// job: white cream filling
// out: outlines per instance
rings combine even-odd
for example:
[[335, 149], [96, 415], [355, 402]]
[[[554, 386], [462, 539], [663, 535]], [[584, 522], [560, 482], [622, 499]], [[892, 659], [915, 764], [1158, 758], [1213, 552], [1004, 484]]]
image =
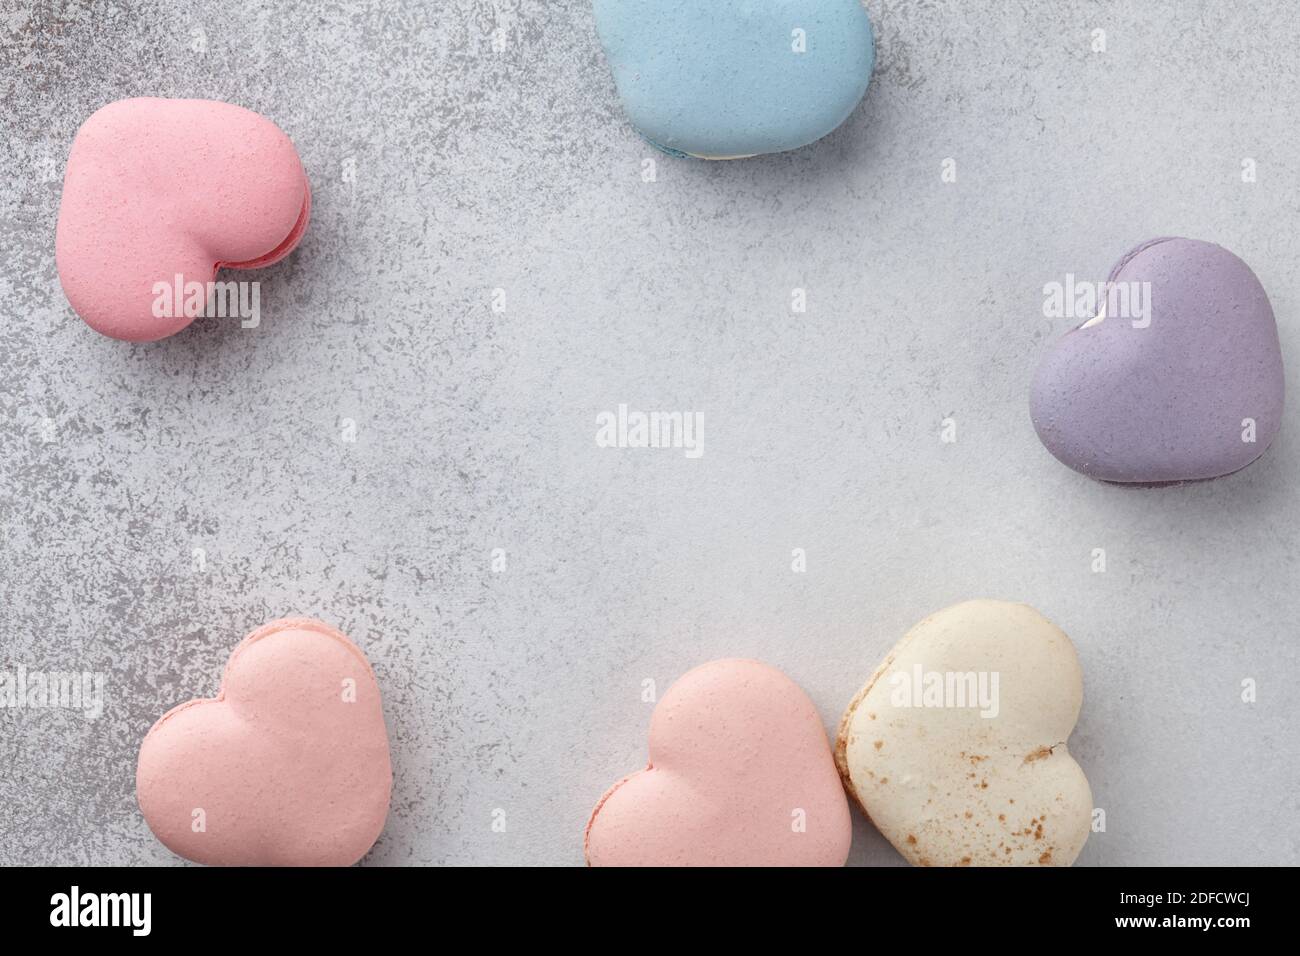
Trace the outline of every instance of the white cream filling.
[[1106, 316], [1106, 297], [1104, 297], [1101, 303], [1098, 313], [1093, 317], [1088, 320], [1077, 329], [1080, 331], [1087, 329], [1099, 324], [1105, 320]]

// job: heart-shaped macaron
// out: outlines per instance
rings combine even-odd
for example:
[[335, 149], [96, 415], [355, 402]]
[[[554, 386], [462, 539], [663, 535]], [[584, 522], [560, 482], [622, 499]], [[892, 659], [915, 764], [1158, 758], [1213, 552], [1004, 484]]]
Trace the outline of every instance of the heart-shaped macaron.
[[711, 159], [736, 158], [793, 149], [815, 141], [834, 130], [852, 113], [867, 89], [874, 61], [874, 33], [860, 0], [662, 0], [594, 0], [596, 25], [630, 123], [654, 144], [671, 153]]
[[183, 99], [135, 98], [113, 102], [89, 116], [75, 137], [67, 163], [56, 237], [56, 260], [61, 283], [74, 310], [96, 331], [126, 341], [152, 341], [174, 334], [190, 324], [208, 296], [192, 294], [200, 285], [206, 294], [219, 269], [264, 268], [288, 255], [300, 241], [309, 219], [310, 193], [307, 178], [292, 142], [273, 122], [247, 109], [220, 102]]
[[1220, 477], [1245, 467], [1264, 452], [1280, 429], [1284, 396], [1284, 375], [1276, 322], [1267, 295], [1251, 269], [1233, 253], [1209, 242], [1163, 237], [1143, 243], [1124, 256], [1111, 272], [1098, 316], [1067, 333], [1044, 357], [1031, 388], [1031, 416], [1042, 443], [1064, 464], [1092, 478], [1116, 482], [1155, 484]]
[[600, 800], [588, 821], [585, 837], [586, 860], [592, 866], [690, 866], [802, 865], [839, 866], [845, 862], [851, 841], [851, 820], [819, 713], [804, 692], [780, 671], [757, 661], [728, 659], [704, 664], [681, 677], [654, 707], [649, 733], [649, 767], [617, 782]]
[[217, 698], [192, 700], [169, 711], [152, 728], [142, 743], [137, 766], [137, 798], [147, 824], [162, 843], [179, 855], [201, 863], [220, 865], [349, 865], [360, 859], [380, 836], [389, 807], [392, 773], [379, 688], [365, 655], [346, 637], [321, 621], [285, 618], [268, 624], [251, 633], [232, 651]]
[[924, 619], [903, 637], [848, 706], [838, 733], [835, 758], [846, 787], [884, 836], [914, 865], [1069, 865], [1076, 859], [1090, 832], [1092, 801], [1087, 778], [1066, 747], [1082, 703], [1082, 674], [1070, 639], [1031, 607], [999, 601], [979, 600], [956, 605]]

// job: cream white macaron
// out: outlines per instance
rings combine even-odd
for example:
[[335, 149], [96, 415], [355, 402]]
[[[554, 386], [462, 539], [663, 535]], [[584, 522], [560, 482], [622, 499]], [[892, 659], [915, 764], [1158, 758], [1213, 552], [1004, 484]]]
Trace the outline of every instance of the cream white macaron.
[[918, 865], [1070, 865], [1078, 856], [1091, 830], [1092, 800], [1087, 778], [1066, 747], [1082, 704], [1082, 672], [1072, 643], [1061, 630], [1027, 605], [977, 599], [951, 607], [924, 619], [904, 636], [851, 702], [841, 722], [834, 756], [846, 787], [878, 828], [910, 863]]

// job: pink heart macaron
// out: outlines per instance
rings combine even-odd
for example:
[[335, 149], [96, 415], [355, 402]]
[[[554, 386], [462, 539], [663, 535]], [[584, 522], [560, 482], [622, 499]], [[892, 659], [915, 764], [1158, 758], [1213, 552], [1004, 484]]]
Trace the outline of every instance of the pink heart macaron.
[[811, 700], [793, 681], [771, 666], [752, 660], [724, 659], [701, 665], [679, 679], [654, 708], [649, 733], [649, 767], [623, 779], [604, 794], [590, 816], [585, 835], [585, 855], [590, 866], [839, 866], [845, 863], [851, 842], [851, 817], [821, 719]]
[[250, 110], [220, 102], [186, 99], [135, 98], [113, 102], [92, 114], [76, 134], [67, 163], [56, 235], [56, 261], [62, 286], [74, 310], [95, 330], [119, 340], [152, 341], [177, 333], [207, 311], [217, 270], [262, 268], [283, 259], [297, 246], [308, 225], [311, 201], [309, 184], [293, 143], [273, 122]]
[[162, 843], [178, 855], [208, 865], [350, 866], [367, 852], [381, 833], [389, 807], [392, 775], [379, 687], [366, 657], [346, 636], [316, 619], [282, 619], [267, 624], [247, 636], [231, 654], [218, 696], [181, 703], [158, 720], [142, 742], [137, 767], [137, 799], [147, 824]]

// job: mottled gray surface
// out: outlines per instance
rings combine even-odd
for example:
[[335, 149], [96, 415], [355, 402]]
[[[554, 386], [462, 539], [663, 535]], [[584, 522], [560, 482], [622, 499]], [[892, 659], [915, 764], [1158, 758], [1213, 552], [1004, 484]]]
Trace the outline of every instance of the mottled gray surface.
[[[664, 687], [691, 665], [722, 655], [760, 656], [807, 688], [828, 726], [907, 626], [965, 596], [1007, 597], [1032, 602], [1074, 637], [1086, 672], [1085, 708], [1071, 743], [1108, 818], [1080, 858], [1088, 864], [1300, 863], [1297, 690], [1300, 283], [1299, 23], [1288, 2], [871, 2], [880, 60], [864, 105], [835, 135], [793, 154], [716, 165], [657, 156], [624, 124], [584, 0], [385, 2], [8, 2], [0, 16], [0, 262], [0, 520], [0, 665], [106, 671], [108, 710], [94, 723], [62, 711], [0, 710], [0, 863], [170, 863], [134, 805], [134, 756], [143, 733], [172, 704], [215, 692], [226, 655], [244, 633], [273, 616], [311, 612], [346, 630], [371, 656], [384, 692], [396, 772], [392, 814], [369, 863], [579, 863], [585, 817], [604, 786], [645, 760], [643, 679]], [[1037, 442], [1027, 414], [1027, 381], [1048, 340], [1071, 323], [1042, 317], [1042, 286], [1071, 272], [1096, 280], [1134, 242], [1161, 233], [1214, 239], [1250, 262], [1274, 301], [1294, 406], [1272, 451], [1243, 473], [1211, 483], [1143, 491], [1093, 483], [1057, 464]], [[261, 279], [263, 323], [255, 332], [212, 319], [160, 344], [135, 346], [98, 337], [73, 316], [58, 286], [52, 248], [63, 163], [78, 123], [106, 101], [147, 94], [227, 99], [267, 114], [294, 138], [315, 187], [314, 221], [299, 251]], [[703, 412], [705, 455], [596, 448], [595, 415], [618, 405]], [[860, 819], [852, 860], [887, 865], [901, 858]], [[808, 289], [808, 314], [790, 313], [792, 288]], [[790, 572], [794, 547], [808, 549], [808, 573]], [[1240, 702], [1242, 679], [1258, 681], [1258, 703]], [[938, 440], [945, 417], [957, 421], [957, 444]], [[1257, 160], [1258, 182], [1242, 183], [1242, 158]], [[507, 549], [508, 570], [492, 573], [491, 549]], [[1089, 569], [1096, 547], [1107, 549], [1107, 573]], [[957, 183], [939, 178], [946, 157], [957, 160]], [[658, 181], [642, 181], [642, 160], [654, 156]], [[1107, 52], [1089, 50], [1097, 28], [1107, 30]]]

